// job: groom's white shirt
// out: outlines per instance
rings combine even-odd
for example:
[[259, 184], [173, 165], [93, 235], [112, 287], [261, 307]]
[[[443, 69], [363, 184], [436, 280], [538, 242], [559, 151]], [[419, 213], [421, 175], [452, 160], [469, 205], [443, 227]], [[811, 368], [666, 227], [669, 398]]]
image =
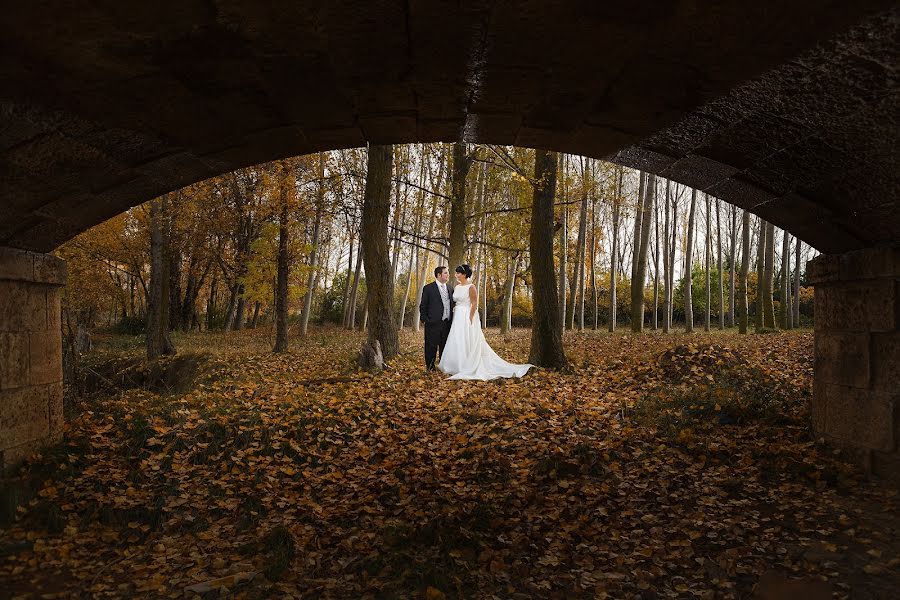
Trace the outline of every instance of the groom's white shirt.
[[438, 286], [442, 301], [443, 305], [443, 311], [442, 320], [449, 320], [450, 316], [450, 306], [449, 295], [445, 283], [436, 282]]

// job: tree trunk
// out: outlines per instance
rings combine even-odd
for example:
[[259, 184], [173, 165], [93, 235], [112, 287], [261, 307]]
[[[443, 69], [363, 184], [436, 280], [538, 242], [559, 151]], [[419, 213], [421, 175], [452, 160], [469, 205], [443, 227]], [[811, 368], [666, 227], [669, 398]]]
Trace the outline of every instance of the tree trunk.
[[236, 281], [229, 288], [229, 301], [226, 310], [224, 330], [229, 331], [233, 330], [236, 315], [239, 285]]
[[191, 316], [193, 312], [193, 306], [192, 302], [195, 292], [195, 288], [197, 284], [194, 269], [195, 258], [193, 256], [189, 264], [185, 285], [184, 296], [179, 306], [178, 327], [181, 331], [188, 331], [191, 324]]
[[516, 254], [509, 258], [509, 268], [505, 290], [504, 299], [500, 321], [500, 329], [501, 334], [507, 334], [511, 329], [511, 317], [513, 305], [513, 297], [515, 286], [516, 273], [518, 268], [519, 259], [519, 255]]
[[405, 323], [405, 317], [409, 294], [410, 294], [413, 278], [414, 259], [415, 255], [414, 247], [410, 246], [409, 251], [409, 258], [407, 272], [407, 279], [403, 294], [402, 295], [400, 308], [398, 316], [398, 328], [402, 330]]
[[696, 203], [697, 191], [693, 188], [691, 198], [691, 202], [687, 224], [687, 234], [685, 264], [684, 285], [683, 284], [684, 295], [685, 317], [685, 331], [690, 334], [694, 329], [694, 320], [692, 300], [692, 271], [693, 267], [692, 263], [693, 247], [694, 242], [693, 238], [696, 210]]
[[529, 362], [537, 366], [558, 369], [564, 368], [567, 363], [562, 344], [562, 332], [560, 322], [559, 296], [556, 284], [553, 251], [553, 213], [556, 182], [556, 153], [535, 149], [534, 186], [529, 245], [533, 283], [533, 321]]
[[253, 313], [250, 324], [250, 329], [254, 329], [257, 327], [260, 309], [261, 307], [261, 302], [257, 300], [254, 304], [254, 308]]
[[[324, 228], [323, 235], [324, 242], [323, 251], [320, 255], [322, 258], [319, 262], [321, 266], [318, 272], [317, 279], [313, 287], [319, 290], [319, 280], [323, 281], [321, 288], [325, 295], [329, 294], [334, 281], [330, 279], [332, 273], [330, 269], [332, 253], [332, 247], [336, 236], [333, 235], [333, 216], [328, 216], [328, 225]], [[324, 323], [323, 312], [320, 309], [318, 321], [320, 325]], [[339, 255], [336, 267], [335, 274], [339, 269]]]
[[322, 220], [325, 207], [324, 196], [324, 153], [320, 152], [318, 156], [318, 172], [319, 182], [317, 192], [315, 217], [309, 261], [309, 273], [307, 279], [307, 288], [305, 296], [301, 322], [301, 337], [307, 336], [309, 319], [315, 290], [315, 284], [318, 272], [318, 259]]
[[[322, 289], [324, 294], [328, 294], [328, 267], [330, 260], [330, 244], [331, 240], [330, 225], [323, 224], [322, 236], [326, 241], [322, 244], [317, 252], [318, 256], [317, 261], [317, 267], [312, 285], [312, 290], [317, 290]], [[319, 323], [323, 323], [322, 314], [320, 309]], [[320, 283], [324, 279], [324, 281], [320, 287]], [[312, 305], [309, 312], [312, 313]]]
[[180, 252], [171, 247], [171, 233], [173, 225], [170, 217], [166, 219], [164, 239], [166, 239], [169, 273], [169, 283], [168, 287], [169, 291], [168, 308], [169, 312], [168, 321], [168, 325], [171, 331], [181, 329], [181, 276], [182, 258]]
[[[394, 198], [393, 223], [389, 233], [389, 240], [393, 237], [393, 248], [391, 254], [391, 276], [396, 289], [397, 283], [399, 259], [402, 247], [402, 231], [405, 226], [405, 203], [401, 198], [401, 188], [399, 182], [394, 187]], [[395, 163], [397, 167], [395, 179], [400, 180], [400, 170], [403, 165], [403, 153], [401, 148], [396, 148], [397, 155]], [[402, 196], [405, 198], [406, 194]]]
[[[487, 300], [488, 288], [487, 265], [487, 249], [484, 247], [483, 265], [481, 272], [481, 283], [479, 287], [479, 292], [478, 297], [481, 303], [480, 311], [480, 315], [482, 322], [482, 329], [486, 331], [487, 325]], [[488, 216], [485, 214], [482, 218], [482, 223], [483, 237], [487, 237]]]
[[481, 302], [480, 315], [482, 322], [482, 328], [484, 331], [487, 327], [487, 276], [486, 263], [482, 270], [480, 290], [478, 297]]
[[279, 191], [280, 197], [279, 236], [275, 298], [275, 319], [276, 337], [273, 352], [279, 353], [288, 350], [288, 293], [289, 259], [288, 252], [289, 242], [288, 237], [289, 233], [288, 224], [289, 213], [288, 188], [288, 169], [283, 164]]
[[345, 328], [349, 319], [349, 314], [350, 310], [349, 306], [350, 290], [352, 284], [354, 245], [354, 238], [352, 230], [351, 230], [349, 238], [349, 251], [346, 276], [342, 300], [343, 311], [342, 320], [342, 324]]
[[[485, 226], [485, 210], [487, 178], [487, 164], [483, 163], [478, 170], [475, 193], [476, 203], [474, 212], [478, 217], [475, 222], [476, 233], [475, 238], [484, 242], [487, 237]], [[475, 251], [476, 263], [473, 267], [473, 281], [479, 293], [476, 309], [480, 311], [481, 295], [486, 291], [482, 283], [482, 277], [486, 267], [487, 257], [485, 243], [479, 243]], [[485, 316], [479, 311], [479, 317], [482, 321], [482, 328], [484, 328], [483, 320]]]
[[[559, 276], [559, 295], [560, 323], [564, 328], [567, 318], [566, 309], [567, 305], [566, 290], [567, 282], [568, 218], [568, 205], [563, 203], [560, 207], [560, 212], [561, 216], [560, 220], [561, 226], [559, 235], [560, 253]], [[566, 164], [565, 154], [560, 154], [560, 168], [563, 180], [565, 180], [565, 172]], [[566, 200], [565, 193], [563, 199]]]
[[739, 333], [744, 334], [748, 333], [749, 315], [748, 296], [747, 292], [748, 284], [748, 276], [750, 256], [750, 222], [749, 212], [744, 209], [742, 221], [742, 252], [740, 278], [740, 285], [738, 293], [739, 297]]
[[398, 354], [398, 334], [393, 306], [393, 284], [388, 239], [388, 220], [390, 211], [393, 150], [391, 145], [370, 145], [368, 155], [368, 167], [362, 215], [362, 229], [360, 237], [362, 242], [364, 267], [366, 272], [368, 317], [371, 321], [368, 325], [368, 340], [371, 345], [379, 342], [385, 360], [390, 360]]
[[[473, 196], [475, 201], [474, 210], [474, 214], [479, 216], [475, 220], [474, 226], [475, 230], [474, 239], [484, 241], [483, 221], [482, 214], [484, 210], [486, 180], [486, 164], [482, 163], [476, 172], [476, 177], [475, 188]], [[484, 244], [480, 243], [471, 250], [474, 252], [474, 263], [470, 262], [470, 266], [473, 271], [473, 284], [477, 284], [480, 280], [481, 265], [484, 258]]]
[[675, 272], [677, 240], [678, 211], [678, 195], [673, 192], [672, 197], [672, 217], [670, 251], [669, 298], [669, 317], [670, 325], [674, 324], [673, 323], [674, 306]]
[[663, 240], [664, 246], [663, 256], [664, 270], [664, 306], [663, 329], [663, 333], [669, 333], [671, 329], [671, 295], [670, 278], [672, 267], [672, 258], [670, 254], [670, 246], [669, 242], [670, 232], [670, 212], [671, 184], [670, 180], [666, 180], [664, 218]]
[[357, 364], [362, 368], [371, 371], [377, 372], [383, 370], [384, 366], [384, 359], [380, 345], [377, 340], [373, 343], [367, 340], [363, 345], [357, 359]]
[[637, 267], [635, 277], [632, 281], [631, 288], [632, 331], [638, 333], [643, 331], [644, 311], [644, 290], [646, 278], [650, 228], [652, 224], [652, 214], [655, 197], [655, 187], [656, 177], [654, 173], [647, 176], [645, 197], [642, 203], [641, 226], [639, 241], [635, 240], [635, 245], [639, 246]]
[[[136, 285], [134, 276], [129, 275], [127, 279], [128, 279], [129, 296], [129, 303], [130, 313], [133, 318], [136, 315], [135, 306], [135, 289]], [[798, 254], [799, 257], [799, 251]]]
[[596, 207], [597, 205], [596, 198], [592, 198], [591, 206], [590, 265], [593, 312], [593, 320], [592, 329], [597, 330], [599, 325], [598, 304], [598, 294], [596, 272], [596, 230], [597, 226], [596, 219]]
[[[409, 252], [408, 274], [405, 292], [402, 299], [399, 315], [399, 327], [402, 331], [405, 321], [405, 314], [409, 296], [413, 283], [413, 276], [415, 272], [417, 287], [421, 287], [421, 282], [419, 276], [419, 271], [420, 253], [417, 246], [410, 245]], [[417, 211], [415, 216], [414, 229], [414, 234], [420, 235], [425, 202], [425, 195], [424, 190], [419, 190], [419, 200], [417, 204]], [[420, 156], [419, 185], [424, 188], [424, 168], [425, 162], [424, 157]], [[418, 301], [412, 312], [418, 316]], [[416, 331], [418, 331], [418, 324], [416, 324]]]
[[575, 304], [573, 313], [570, 317], [570, 328], [574, 328], [574, 321], [577, 312], [579, 330], [584, 330], [585, 278], [585, 266], [588, 198], [586, 176], [586, 169], [584, 162], [588, 159], [582, 158], [582, 195], [579, 213], [579, 227], [576, 248], [576, 259], [574, 276], [575, 290], [573, 297]]
[[731, 210], [730, 247], [730, 257], [729, 261], [730, 265], [729, 273], [730, 287], [728, 322], [728, 327], [734, 327], [735, 323], [735, 316], [736, 300], [735, 296], [736, 276], [736, 263], [737, 259], [736, 255], [737, 247], [737, 207], [731, 204]]
[[704, 326], [704, 331], [709, 332], [711, 323], [711, 228], [711, 200], [709, 195], [705, 193], [706, 201], [706, 221], [705, 244], [705, 278], [706, 306]]
[[478, 299], [481, 303], [479, 310], [481, 314], [481, 330], [487, 329], [487, 261], [486, 257], [484, 263], [481, 269], [481, 284], [478, 289], [482, 291], [478, 295]]
[[[413, 312], [414, 326], [415, 331], [419, 332], [420, 324], [420, 314], [418, 308], [421, 303], [424, 283], [428, 277], [429, 257], [431, 250], [426, 249], [420, 254], [421, 260], [416, 290], [416, 300]], [[432, 236], [435, 224], [435, 217], [438, 207], [438, 196], [434, 195], [432, 199], [430, 210], [428, 214], [431, 215], [429, 222], [427, 234], [429, 240]], [[439, 189], [443, 170], [439, 170], [438, 184]], [[430, 243], [427, 242], [423, 245], [430, 247]]]
[[[639, 171], [639, 191], [635, 206], [635, 221], [633, 241], [633, 249], [631, 275], [631, 282], [636, 281], [640, 252], [641, 226], [641, 221], [643, 214], [643, 207], [645, 196], [645, 174]], [[632, 284], [632, 297], [633, 295], [633, 282]]]
[[246, 300], [244, 296], [245, 291], [245, 287], [243, 283], [238, 285], [238, 297], [233, 328], [236, 331], [242, 330], [245, 322], [246, 314]]
[[658, 311], [659, 305], [659, 244], [660, 240], [659, 235], [659, 219], [658, 202], [654, 207], [654, 272], [653, 311], [652, 328], [655, 332], [659, 327]]
[[194, 265], [192, 264], [187, 281], [184, 299], [182, 303], [181, 317], [182, 331], [188, 331], [193, 329], [193, 323], [196, 313], [196, 306], [198, 297], [204, 283], [212, 267], [213, 263], [213, 259], [208, 259], [205, 267], [201, 273], [197, 275], [194, 270]]
[[212, 329], [215, 317], [216, 305], [216, 297], [218, 290], [218, 279], [215, 275], [211, 282], [207, 300], [206, 315], [206, 327], [208, 332]]
[[426, 276], [427, 261], [423, 259], [421, 251], [417, 251], [417, 268], [416, 291], [415, 302], [413, 308], [413, 328], [416, 333], [420, 330], [421, 322], [420, 314], [418, 308], [422, 300], [422, 294], [424, 283]]
[[610, 304], [609, 331], [614, 333], [617, 323], [617, 272], [619, 268], [618, 258], [619, 244], [619, 228], [622, 186], [624, 168], [619, 167], [616, 194], [613, 200], [612, 215], [612, 248], [610, 258]]
[[790, 293], [791, 289], [790, 264], [790, 235], [787, 230], [783, 230], [782, 257], [782, 288], [781, 293], [782, 297], [781, 301], [782, 329], [788, 329], [792, 328], [792, 311]]
[[718, 290], [719, 315], [719, 329], [724, 331], [725, 327], [724, 283], [722, 243], [721, 234], [721, 204], [718, 198], [716, 200], [716, 225], [717, 247]]
[[[563, 327], [570, 330], [574, 328], [577, 300], [578, 272], [578, 261], [580, 241], [576, 235], [576, 241], [575, 252], [571, 260], [566, 261], [572, 263], [572, 275], [570, 279], [567, 272], [567, 280], [569, 288], [565, 295], [566, 299], [565, 316]], [[568, 155], [564, 154], [561, 160], [563, 167], [561, 173], [562, 180], [558, 180], [558, 185], [561, 191], [563, 201], [568, 206], [570, 194], [569, 190], [568, 167]], [[580, 215], [580, 205], [579, 207], [579, 217]]]
[[755, 330], [760, 333], [765, 325], [764, 313], [765, 311], [764, 295], [765, 281], [765, 260], [767, 224], [761, 219], [759, 219], [759, 229], [757, 255], [757, 294], [756, 301]]
[[173, 354], [175, 350], [170, 340], [168, 323], [169, 317], [169, 262], [166, 253], [166, 243], [164, 229], [161, 223], [167, 212], [167, 194], [150, 202], [150, 236], [151, 246], [150, 282], [146, 334], [147, 360], [153, 360], [162, 355]]
[[[467, 155], [467, 145], [463, 142], [456, 142], [453, 146], [453, 166], [452, 170], [450, 227], [449, 268], [451, 272], [464, 261], [465, 247], [466, 207], [466, 178], [473, 159]], [[450, 287], [454, 286], [455, 279], [451, 276]], [[387, 351], [383, 348], [386, 357], [388, 357]]]
[[773, 329], [776, 327], [773, 296], [774, 284], [775, 233], [774, 224], [767, 222], [765, 262], [765, 272], [764, 301], [765, 305], [764, 316], [764, 323], [765, 327]]
[[[355, 329], [356, 325], [356, 312], [358, 301], [358, 294], [363, 258], [362, 243], [362, 239], [360, 236], [360, 243], [357, 249], [357, 258], [351, 293], [349, 310], [347, 320], [345, 326], [348, 329]], [[362, 234], [362, 229], [360, 233]]]
[[794, 326], [800, 328], [800, 279], [801, 257], [801, 247], [803, 242], [798, 238], [796, 239], [795, 258], [794, 281], [794, 292], [792, 300], [793, 310], [792, 309]]

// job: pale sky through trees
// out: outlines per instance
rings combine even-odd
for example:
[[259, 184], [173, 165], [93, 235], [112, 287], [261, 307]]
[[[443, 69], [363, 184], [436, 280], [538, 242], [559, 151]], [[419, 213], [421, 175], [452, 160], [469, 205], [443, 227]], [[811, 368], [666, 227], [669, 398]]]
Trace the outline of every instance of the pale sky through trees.
[[[364, 284], [365, 272], [358, 263], [362, 199], [366, 176], [366, 148], [323, 152], [323, 177], [319, 177], [318, 154], [241, 169], [169, 194], [174, 248], [180, 253], [182, 274], [177, 288], [191, 287], [196, 312], [244, 309], [249, 320], [272, 315], [278, 227], [278, 189], [274, 165], [285, 163], [293, 173], [288, 313], [302, 313], [307, 288], [311, 282], [315, 289], [310, 306], [313, 320], [326, 310], [323, 303], [337, 302], [348, 309], [351, 283], [359, 269]], [[472, 162], [465, 181], [465, 262], [471, 265], [488, 304], [489, 324], [495, 326], [504, 306], [494, 302], [512, 300], [505, 317], [528, 314], [532, 287], [528, 243], [534, 150], [471, 144], [466, 147]], [[640, 172], [603, 161], [564, 154], [557, 183], [554, 219], [567, 221], [566, 304], [571, 304], [574, 289], [590, 325], [596, 301], [600, 324], [609, 312], [609, 271], [612, 246], [612, 210], [621, 177], [617, 255], [619, 320], [625, 318], [621, 306], [631, 301], [621, 285], [630, 279]], [[450, 233], [452, 144], [394, 145], [389, 241], [398, 312], [403, 310], [404, 326], [413, 326], [418, 288], [430, 281], [433, 267], [448, 263]], [[142, 205], [74, 239], [64, 252], [86, 245], [113, 287], [105, 291], [104, 311], [123, 313], [122, 303], [142, 307], [143, 299], [132, 299], [148, 280], [149, 256], [141, 241], [147, 224], [147, 208]], [[644, 310], [653, 312], [654, 285], [659, 312], [665, 303], [665, 249], [666, 180], [656, 176], [655, 204], [650, 214]], [[676, 321], [684, 267], [691, 188], [671, 181], [669, 188], [671, 262]], [[740, 208], [733, 220], [731, 204], [713, 201], [708, 204], [720, 211], [726, 312], [730, 304], [729, 269], [741, 261]], [[694, 269], [705, 269], [706, 219], [712, 219], [711, 235], [716, 235], [716, 213], [707, 214], [705, 195], [699, 192], [694, 227]], [[574, 283], [582, 199], [587, 195], [583, 295]], [[781, 231], [776, 229], [775, 295], [781, 290]], [[751, 215], [751, 264], [754, 264], [760, 219]], [[816, 252], [805, 244], [801, 248], [801, 271]], [[99, 246], [90, 240], [111, 227], [119, 229]], [[716, 269], [718, 243], [713, 237], [711, 268]], [[559, 234], [553, 244], [557, 270], [560, 264]], [[718, 289], [713, 283], [713, 314], [718, 313]], [[317, 266], [313, 277], [308, 263], [314, 255]], [[318, 219], [320, 233], [317, 248], [313, 239]], [[789, 256], [795, 257], [796, 238], [792, 238]], [[366, 319], [360, 307], [353, 322]], [[361, 289], [356, 301], [365, 299]]]

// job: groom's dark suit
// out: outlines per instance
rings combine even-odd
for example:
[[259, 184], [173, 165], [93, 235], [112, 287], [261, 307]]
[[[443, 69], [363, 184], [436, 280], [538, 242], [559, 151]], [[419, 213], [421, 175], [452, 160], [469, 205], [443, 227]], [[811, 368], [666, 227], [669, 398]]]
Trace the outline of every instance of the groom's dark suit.
[[422, 300], [419, 307], [421, 320], [424, 324], [425, 334], [424, 348], [426, 368], [433, 369], [435, 365], [436, 354], [443, 351], [450, 329], [454, 305], [451, 288], [446, 286], [449, 305], [449, 317], [444, 319], [445, 308], [437, 281], [423, 286]]

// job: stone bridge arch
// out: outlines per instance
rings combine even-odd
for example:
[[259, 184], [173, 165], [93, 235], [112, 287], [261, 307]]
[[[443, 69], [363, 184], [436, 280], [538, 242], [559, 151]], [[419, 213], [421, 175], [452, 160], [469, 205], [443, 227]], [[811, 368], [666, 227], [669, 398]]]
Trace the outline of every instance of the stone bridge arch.
[[160, 194], [236, 168], [298, 154], [376, 143], [466, 141], [538, 147], [608, 159], [684, 183], [754, 212], [828, 253], [811, 266], [817, 292], [816, 430], [859, 449], [862, 459], [896, 472], [900, 401], [893, 387], [900, 362], [898, 279], [900, 275], [900, 210], [897, 205], [900, 137], [896, 66], [899, 12], [891, 1], [707, 3], [674, 0], [613, 5], [588, 2], [477, 2], [449, 5], [437, 2], [237, 2], [225, 5], [194, 1], [113, 7], [88, 2], [76, 8], [58, 1], [10, 10], [0, 25], [2, 43], [0, 104], [0, 435], [4, 462], [9, 462], [58, 432], [60, 392], [58, 302], [65, 265], [45, 253], [89, 227]]

